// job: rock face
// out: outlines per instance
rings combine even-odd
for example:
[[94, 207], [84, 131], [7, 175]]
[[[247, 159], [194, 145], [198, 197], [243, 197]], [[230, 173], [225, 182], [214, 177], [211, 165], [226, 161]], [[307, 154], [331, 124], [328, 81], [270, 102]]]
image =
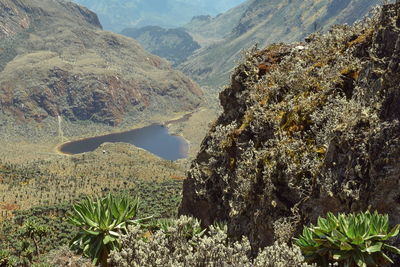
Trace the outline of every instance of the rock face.
[[35, 120], [40, 122], [50, 116], [62, 116], [72, 121], [79, 120], [88, 120], [113, 125], [120, 124], [126, 117], [128, 113], [130, 117], [140, 116], [144, 117], [163, 113], [192, 110], [200, 104], [202, 92], [198, 86], [182, 74], [172, 69], [170, 63], [146, 52], [132, 39], [108, 32], [102, 30], [96, 15], [87, 9], [71, 2], [60, 0], [0, 0], [0, 48], [2, 52], [0, 58], [0, 111], [23, 121]]
[[184, 28], [165, 29], [158, 26], [147, 26], [140, 28], [126, 28], [121, 33], [138, 41], [148, 52], [164, 58], [170, 61], [175, 65], [176, 65], [184, 61], [196, 51], [200, 46], [186, 31]]
[[304, 223], [316, 222], [317, 217], [328, 212], [354, 212], [368, 209], [390, 214], [391, 223], [400, 223], [400, 70], [400, 3], [385, 6], [374, 17], [352, 26], [336, 26], [324, 35], [318, 34], [311, 35], [304, 43], [272, 45], [263, 50], [250, 53], [244, 63], [237, 67], [230, 86], [219, 95], [224, 110], [202, 143], [201, 151], [193, 162], [184, 185], [183, 200], [180, 213], [192, 215], [202, 220], [203, 224], [208, 225], [216, 221], [226, 221], [231, 235], [239, 239], [242, 234], [248, 236], [254, 248], [270, 245], [276, 239], [287, 240], [293, 236]]
[[195, 55], [180, 65], [178, 68], [204, 86], [221, 86], [228, 82], [232, 68], [240, 58], [243, 49], [249, 49], [257, 43], [262, 47], [275, 42], [292, 42], [302, 40], [309, 34], [317, 30], [324, 31], [333, 25], [346, 23], [351, 24], [368, 13], [371, 8], [380, 3], [380, 0], [323, 0], [319, 1], [309, 0], [247, 0], [242, 4], [222, 15], [201, 23], [197, 22], [187, 26], [188, 29], [198, 40], [212, 38], [217, 41], [197, 51]]

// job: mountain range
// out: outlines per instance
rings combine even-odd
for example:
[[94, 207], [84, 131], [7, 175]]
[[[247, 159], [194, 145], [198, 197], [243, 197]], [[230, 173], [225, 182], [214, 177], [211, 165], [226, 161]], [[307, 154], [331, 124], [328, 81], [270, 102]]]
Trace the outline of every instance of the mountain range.
[[232, 69], [236, 61], [240, 60], [242, 50], [248, 50], [257, 43], [261, 47], [276, 42], [289, 42], [300, 41], [314, 31], [324, 31], [334, 24], [351, 24], [365, 16], [373, 7], [382, 1], [376, 0], [324, 0], [320, 1], [308, 0], [247, 0], [247, 1], [219, 16], [213, 17], [204, 16], [195, 18], [185, 26], [197, 42], [206, 44], [185, 62], [180, 65], [180, 69], [203, 85], [220, 86], [227, 83]]
[[189, 22], [192, 17], [198, 15], [216, 15], [225, 11], [235, 6], [245, 0], [155, 0], [75, 0], [76, 2], [85, 6], [97, 13], [105, 29], [119, 32], [125, 28], [149, 26], [160, 26], [168, 28], [175, 27], [179, 27]]
[[183, 74], [174, 70], [169, 62], [147, 52], [134, 40], [111, 32], [103, 31], [96, 14], [83, 7], [69, 1], [57, 0], [0, 0], [0, 52], [0, 113], [5, 116], [10, 116], [21, 121], [42, 121], [50, 117], [62, 116], [71, 121], [88, 120], [113, 125], [119, 124], [127, 117], [148, 116], [159, 113], [166, 114], [174, 112], [191, 110], [200, 104], [202, 92], [198, 86]]
[[146, 26], [139, 28], [126, 28], [121, 33], [138, 41], [143, 47], [145, 49], [151, 53], [164, 58], [170, 61], [175, 65], [183, 62], [197, 50], [200, 46], [185, 29], [181, 27], [179, 28], [167, 29], [157, 26]]

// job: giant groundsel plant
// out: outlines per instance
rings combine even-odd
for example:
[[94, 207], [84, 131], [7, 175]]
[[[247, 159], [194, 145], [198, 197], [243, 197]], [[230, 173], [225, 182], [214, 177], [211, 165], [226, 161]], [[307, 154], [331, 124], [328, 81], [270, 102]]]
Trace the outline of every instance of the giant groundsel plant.
[[69, 216], [70, 223], [80, 228], [80, 232], [76, 236], [71, 242], [71, 248], [78, 251], [91, 258], [94, 264], [99, 264], [102, 266], [107, 266], [107, 261], [110, 251], [121, 249], [120, 238], [123, 234], [127, 234], [127, 229], [128, 225], [137, 224], [147, 219], [137, 219], [137, 216], [140, 202], [138, 198], [131, 198], [127, 196], [113, 196], [110, 194], [103, 198], [92, 199], [88, 197], [73, 206], [73, 211]]
[[399, 249], [387, 243], [388, 239], [394, 237], [399, 233], [400, 225], [396, 225], [393, 229], [389, 231], [389, 220], [388, 215], [382, 215], [375, 212], [373, 213], [367, 212], [355, 214], [338, 214], [336, 217], [333, 213], [328, 213], [326, 218], [319, 217], [316, 226], [304, 227], [303, 233], [296, 239], [296, 243], [301, 249], [306, 261], [312, 263], [316, 263], [320, 266], [330, 266], [331, 263], [339, 263], [339, 266], [347, 266], [351, 267], [356, 266], [385, 266], [393, 262], [386, 252], [391, 252], [396, 254], [400, 254]]

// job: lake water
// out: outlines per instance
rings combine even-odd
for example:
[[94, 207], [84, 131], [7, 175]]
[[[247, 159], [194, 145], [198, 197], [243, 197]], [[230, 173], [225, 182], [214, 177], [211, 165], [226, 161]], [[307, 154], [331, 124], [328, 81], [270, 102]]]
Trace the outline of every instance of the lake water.
[[188, 157], [187, 156], [189, 146], [185, 139], [181, 137], [169, 134], [167, 128], [162, 125], [155, 124], [149, 126], [125, 132], [112, 134], [79, 140], [77, 141], [66, 143], [60, 147], [60, 151], [67, 154], [76, 154], [93, 151], [103, 143], [108, 142], [122, 142], [131, 144], [144, 149], [166, 160], [175, 160]]

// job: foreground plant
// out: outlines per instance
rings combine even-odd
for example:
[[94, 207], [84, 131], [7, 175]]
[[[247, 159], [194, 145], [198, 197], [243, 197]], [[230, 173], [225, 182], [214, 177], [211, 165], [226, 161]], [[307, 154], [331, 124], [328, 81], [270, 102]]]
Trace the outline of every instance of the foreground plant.
[[138, 198], [132, 198], [125, 196], [116, 197], [109, 194], [109, 195], [101, 199], [86, 198], [81, 202], [73, 206], [73, 212], [69, 214], [69, 222], [77, 227], [81, 230], [71, 242], [71, 248], [78, 251], [91, 258], [94, 265], [107, 266], [107, 261], [110, 251], [121, 249], [120, 238], [122, 235], [127, 234], [127, 229], [128, 225], [137, 224], [147, 219], [136, 219], [138, 212], [140, 202]]
[[221, 266], [262, 267], [308, 267], [312, 265], [304, 263], [304, 259], [299, 248], [296, 246], [291, 247], [286, 244], [275, 243], [273, 246], [265, 248], [253, 257], [249, 240], [245, 236], [240, 240], [236, 241], [229, 239], [227, 231], [227, 226], [222, 224], [210, 226], [206, 232], [202, 229], [199, 221], [192, 217], [181, 216], [180, 218], [172, 220], [162, 220], [158, 221], [154, 232], [150, 236], [146, 235], [148, 230], [138, 226], [130, 227], [129, 233], [122, 237], [122, 250], [111, 252], [110, 260], [113, 266], [150, 267], [158, 266], [169, 267], [179, 267], [194, 266], [198, 267]]
[[343, 266], [384, 266], [393, 262], [385, 252], [390, 252], [400, 254], [399, 249], [386, 243], [388, 239], [399, 234], [400, 225], [397, 225], [389, 232], [389, 220], [388, 215], [381, 215], [376, 212], [372, 213], [368, 211], [364, 213], [352, 214], [339, 214], [337, 217], [331, 213], [327, 213], [327, 218], [318, 217], [318, 222], [316, 226], [305, 227], [301, 236], [296, 240], [296, 244], [300, 247], [307, 262], [316, 263], [320, 266], [329, 266], [330, 263], [339, 263]]

